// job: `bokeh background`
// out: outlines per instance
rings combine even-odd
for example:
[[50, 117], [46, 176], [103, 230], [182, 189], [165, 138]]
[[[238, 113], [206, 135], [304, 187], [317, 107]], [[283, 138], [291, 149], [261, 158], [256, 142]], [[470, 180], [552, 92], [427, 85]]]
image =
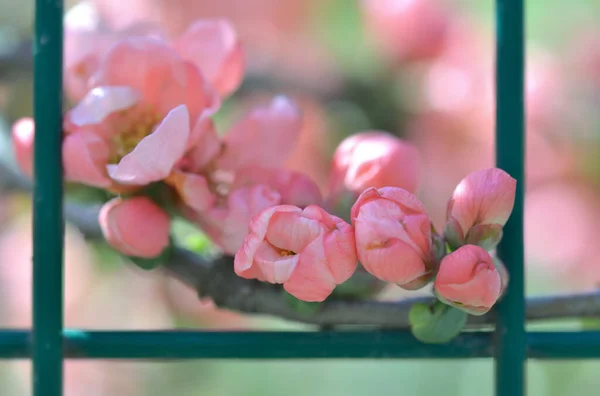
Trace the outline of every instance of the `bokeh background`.
[[[387, 130], [418, 145], [423, 158], [423, 180], [419, 194], [438, 226], [443, 220], [445, 204], [457, 182], [469, 172], [493, 165], [494, 2], [490, 0], [402, 0], [394, 1], [319, 0], [93, 0], [109, 26], [118, 29], [140, 20], [158, 23], [172, 36], [182, 33], [190, 22], [201, 17], [227, 17], [233, 21], [246, 47], [249, 63], [246, 82], [218, 114], [218, 124], [227, 125], [245, 108], [268, 95], [284, 93], [297, 98], [306, 116], [302, 139], [287, 166], [307, 172], [324, 187], [332, 153], [338, 142], [350, 134], [371, 129]], [[570, 2], [529, 0], [527, 4], [527, 177], [526, 222], [527, 290], [529, 295], [587, 290], [600, 286], [600, 248], [596, 233], [600, 233], [600, 0]], [[491, 361], [307, 361], [209, 361], [176, 363], [66, 362], [65, 396], [138, 395], [312, 395], [345, 396], [369, 394], [492, 396], [493, 368]], [[198, 301], [194, 293], [162, 274], [140, 272], [100, 243], [87, 242], [74, 228], [67, 228], [65, 326], [100, 329], [231, 328], [299, 329], [303, 326], [263, 317], [244, 317], [214, 308], [210, 301]], [[0, 194], [0, 327], [28, 327], [31, 322], [31, 234], [30, 201], [27, 194], [3, 190]], [[6, 137], [11, 122], [32, 112], [31, 34], [33, 1], [0, 0], [0, 161], [12, 161]], [[600, 384], [600, 362], [534, 362], [529, 362], [529, 395], [596, 395]], [[0, 362], [0, 395], [29, 395], [29, 362]], [[600, 328], [600, 319], [534, 325], [539, 329]], [[176, 229], [189, 247], [203, 248], [199, 234], [182, 224]], [[391, 286], [380, 298], [397, 299], [406, 296]]]

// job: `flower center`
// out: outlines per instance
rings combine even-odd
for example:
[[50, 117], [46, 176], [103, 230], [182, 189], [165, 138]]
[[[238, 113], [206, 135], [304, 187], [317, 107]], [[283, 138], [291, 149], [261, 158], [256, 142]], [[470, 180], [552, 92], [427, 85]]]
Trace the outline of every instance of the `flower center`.
[[111, 123], [112, 129], [115, 133], [111, 140], [111, 148], [112, 154], [109, 162], [114, 164], [119, 162], [123, 157], [132, 152], [142, 139], [151, 134], [162, 119], [158, 113], [149, 105], [139, 105], [128, 109], [123, 110], [115, 114]]

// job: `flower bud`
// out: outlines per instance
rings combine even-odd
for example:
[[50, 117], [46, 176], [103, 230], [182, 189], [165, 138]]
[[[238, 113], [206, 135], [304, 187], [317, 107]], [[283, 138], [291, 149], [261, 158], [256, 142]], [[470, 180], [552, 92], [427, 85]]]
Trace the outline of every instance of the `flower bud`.
[[[445, 257], [441, 263], [434, 284], [435, 293], [442, 302], [460, 309], [474, 315], [482, 315], [489, 311], [500, 297], [507, 281], [505, 269], [499, 271], [489, 253], [479, 246], [471, 245], [465, 245]], [[504, 280], [501, 271], [505, 275]]]
[[169, 244], [170, 219], [167, 214], [147, 197], [140, 196], [128, 199], [115, 198], [104, 205], [99, 213], [99, 222], [106, 241], [113, 247], [124, 254], [131, 256], [145, 258], [153, 258], [159, 256]]
[[481, 246], [487, 249], [492, 249], [500, 241], [502, 234], [502, 228], [508, 220], [514, 205], [516, 190], [516, 180], [499, 168], [489, 168], [472, 173], [463, 179], [456, 188], [448, 203], [445, 230], [445, 236], [450, 246], [454, 249], [467, 243]]
[[380, 189], [370, 188], [362, 193], [352, 208], [351, 216], [355, 229], [355, 234], [358, 257], [365, 269], [374, 276], [384, 281], [394, 283], [407, 290], [414, 290], [423, 287], [432, 279], [434, 266], [432, 250], [431, 221], [423, 205], [415, 196], [404, 190], [393, 187], [385, 187]]

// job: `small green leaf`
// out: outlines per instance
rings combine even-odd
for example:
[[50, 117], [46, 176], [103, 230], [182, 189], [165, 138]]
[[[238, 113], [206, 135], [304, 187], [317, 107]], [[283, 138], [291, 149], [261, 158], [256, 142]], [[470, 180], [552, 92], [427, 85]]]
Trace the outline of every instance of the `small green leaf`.
[[316, 313], [321, 309], [321, 304], [316, 302], [307, 302], [300, 300], [296, 298], [290, 294], [284, 291], [284, 297], [288, 305], [294, 310], [299, 313], [309, 315]]
[[462, 311], [437, 301], [431, 305], [421, 303], [413, 305], [409, 313], [409, 319], [411, 326], [411, 332], [417, 339], [424, 343], [439, 344], [447, 343], [460, 334], [467, 322], [468, 314]]

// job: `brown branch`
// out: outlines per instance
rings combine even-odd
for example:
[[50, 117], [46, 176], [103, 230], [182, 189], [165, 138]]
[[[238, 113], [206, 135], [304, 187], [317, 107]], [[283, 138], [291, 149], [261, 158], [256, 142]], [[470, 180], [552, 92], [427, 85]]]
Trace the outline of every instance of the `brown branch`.
[[[175, 248], [170, 260], [165, 266], [166, 273], [199, 292], [199, 296], [211, 298], [218, 307], [245, 313], [269, 315], [302, 323], [326, 327], [355, 326], [402, 328], [409, 328], [408, 313], [414, 303], [430, 303], [434, 301], [433, 297], [412, 298], [394, 302], [334, 300], [323, 302], [316, 313], [302, 313], [292, 308], [288, 303], [280, 287], [240, 278], [233, 271], [233, 262], [231, 257], [221, 257], [209, 260], [182, 248]], [[528, 321], [573, 318], [600, 317], [600, 291], [584, 293], [527, 298], [526, 316]], [[66, 219], [81, 230], [87, 238], [97, 238], [101, 237], [97, 221], [98, 208], [90, 207], [68, 202], [64, 209]], [[472, 328], [491, 327], [495, 322], [494, 314], [490, 313], [483, 316], [470, 316], [468, 326]], [[0, 164], [0, 176], [15, 177], [15, 173], [6, 174], [6, 167]], [[23, 183], [6, 183], [5, 185], [23, 185]]]

